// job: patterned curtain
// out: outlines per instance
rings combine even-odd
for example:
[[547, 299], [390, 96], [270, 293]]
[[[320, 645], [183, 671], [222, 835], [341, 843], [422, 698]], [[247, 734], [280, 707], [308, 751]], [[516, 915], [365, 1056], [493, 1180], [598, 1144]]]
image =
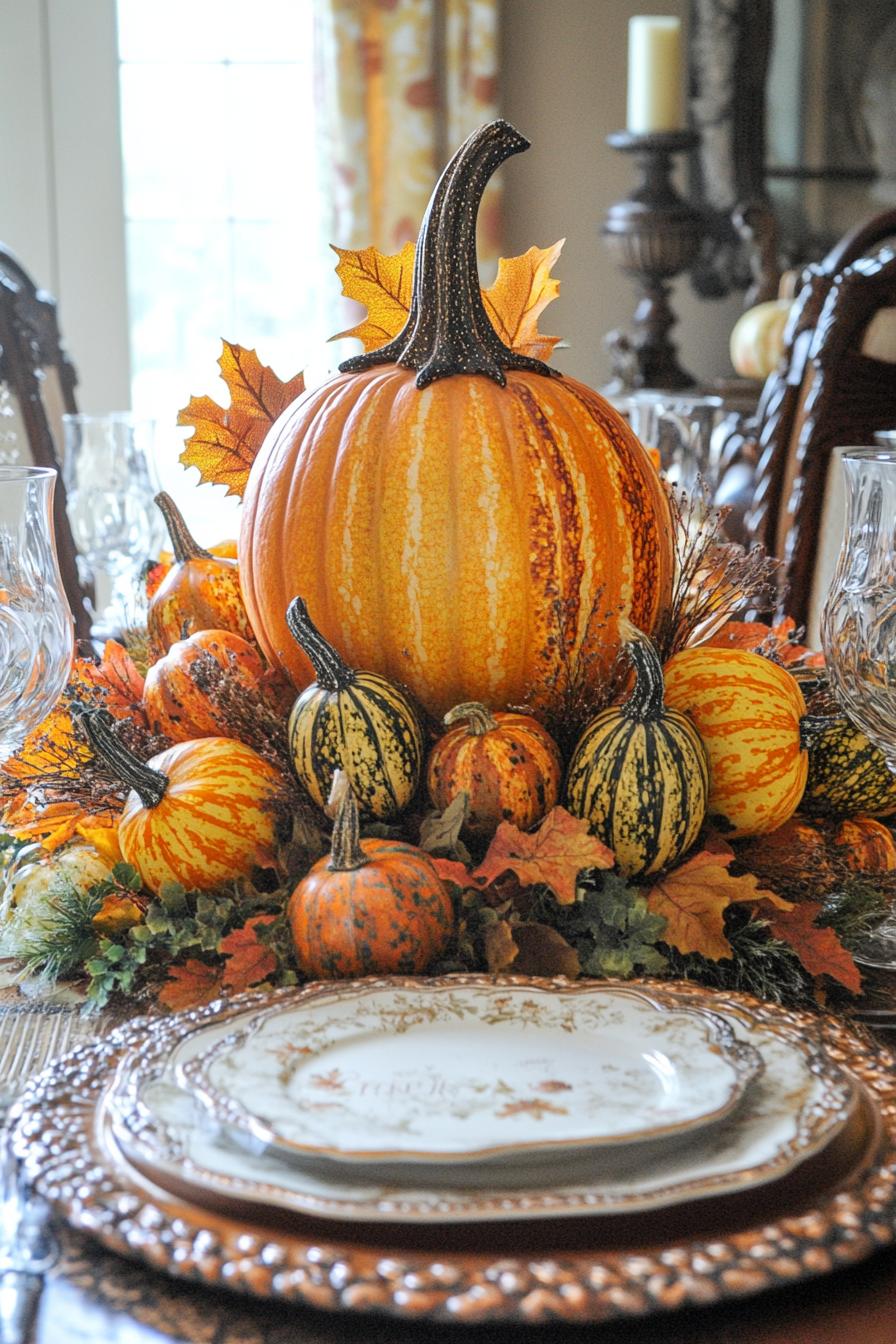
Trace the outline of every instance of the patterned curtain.
[[[331, 241], [347, 248], [374, 245], [390, 254], [415, 237], [437, 175], [459, 143], [477, 126], [497, 116], [497, 0], [317, 0], [316, 63], [323, 169], [330, 188]], [[479, 255], [485, 269], [498, 257], [500, 242], [500, 185], [491, 183], [480, 211]]]

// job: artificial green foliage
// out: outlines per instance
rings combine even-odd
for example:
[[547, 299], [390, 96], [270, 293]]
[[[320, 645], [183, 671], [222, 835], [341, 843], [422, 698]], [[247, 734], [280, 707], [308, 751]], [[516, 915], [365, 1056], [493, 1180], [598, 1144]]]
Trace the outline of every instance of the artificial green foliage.
[[663, 917], [650, 913], [644, 893], [615, 872], [591, 873], [587, 884], [578, 888], [576, 902], [570, 906], [559, 906], [547, 911], [552, 917], [550, 921], [577, 951], [585, 975], [607, 977], [613, 976], [626, 977], [638, 972], [653, 975], [663, 974], [667, 967], [667, 958], [655, 945], [661, 940], [666, 921]]

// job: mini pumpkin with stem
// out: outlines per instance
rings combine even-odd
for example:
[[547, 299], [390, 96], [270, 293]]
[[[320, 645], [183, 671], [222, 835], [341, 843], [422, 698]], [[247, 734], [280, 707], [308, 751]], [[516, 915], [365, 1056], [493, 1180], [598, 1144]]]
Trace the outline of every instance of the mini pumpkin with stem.
[[174, 643], [165, 655], [148, 668], [144, 689], [144, 704], [151, 729], [175, 742], [180, 742], [215, 736], [227, 736], [225, 717], [194, 681], [195, 666], [204, 658], [212, 658], [235, 684], [250, 690], [257, 688], [264, 674], [264, 665], [255, 646], [234, 633], [224, 630], [198, 631], [187, 639]]
[[289, 900], [288, 913], [298, 964], [309, 977], [329, 979], [378, 974], [421, 974], [446, 950], [453, 928], [453, 902], [427, 854], [413, 846], [399, 841], [360, 837], [358, 807], [345, 771], [335, 772], [332, 800], [336, 808], [331, 854], [318, 861], [297, 886]]
[[173, 547], [174, 562], [150, 600], [147, 619], [150, 641], [157, 656], [166, 653], [173, 644], [198, 631], [212, 629], [229, 630], [248, 640], [253, 640], [253, 634], [242, 598], [237, 560], [212, 555], [195, 541], [173, 499], [166, 492], [160, 492], [155, 501], [164, 516]]
[[145, 886], [157, 894], [165, 882], [177, 882], [187, 889], [209, 890], [246, 874], [271, 855], [275, 841], [274, 801], [285, 783], [277, 770], [246, 744], [218, 736], [180, 743], [143, 763], [120, 742], [101, 711], [85, 711], [79, 718], [92, 749], [130, 790], [117, 828], [123, 859], [137, 869]]
[[296, 773], [317, 805], [324, 807], [337, 769], [343, 768], [363, 812], [384, 820], [397, 816], [412, 799], [419, 783], [423, 752], [422, 730], [413, 704], [394, 684], [374, 673], [356, 671], [350, 668], [312, 622], [303, 598], [293, 599], [286, 614], [289, 630], [313, 666], [316, 680], [296, 700], [289, 719], [288, 736]]
[[557, 746], [542, 725], [531, 716], [516, 712], [493, 712], [476, 701], [455, 706], [443, 718], [449, 731], [437, 742], [430, 755], [427, 770], [427, 787], [434, 806], [443, 811], [461, 791], [467, 794], [469, 801], [465, 829], [476, 837], [492, 837], [501, 821], [509, 821], [524, 831], [537, 824], [557, 802], [562, 776], [562, 763]]

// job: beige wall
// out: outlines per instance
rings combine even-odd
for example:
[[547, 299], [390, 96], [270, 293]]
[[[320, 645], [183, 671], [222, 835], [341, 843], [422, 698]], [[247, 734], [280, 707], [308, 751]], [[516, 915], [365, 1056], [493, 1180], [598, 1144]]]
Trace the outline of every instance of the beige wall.
[[[568, 240], [556, 271], [562, 282], [561, 295], [542, 320], [546, 331], [564, 336], [571, 348], [557, 353], [556, 365], [598, 387], [610, 374], [603, 339], [608, 330], [629, 324], [634, 307], [634, 288], [610, 262], [598, 232], [609, 205], [626, 194], [633, 183], [633, 164], [604, 145], [605, 134], [624, 127], [628, 18], [641, 11], [686, 15], [687, 0], [581, 0], [502, 0], [502, 90], [504, 115], [533, 141], [531, 150], [509, 164], [505, 170], [507, 251], [512, 256], [534, 243], [545, 245], [565, 235]], [[678, 282], [674, 303], [680, 322], [675, 332], [685, 366], [701, 379], [728, 374], [727, 337], [740, 308], [740, 297], [710, 302], [697, 299], [687, 280]]]

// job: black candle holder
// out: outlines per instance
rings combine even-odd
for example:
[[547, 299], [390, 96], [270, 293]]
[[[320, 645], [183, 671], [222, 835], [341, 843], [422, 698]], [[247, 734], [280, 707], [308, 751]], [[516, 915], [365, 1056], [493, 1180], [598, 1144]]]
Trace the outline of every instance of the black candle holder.
[[629, 380], [633, 386], [675, 390], [693, 387], [697, 381], [681, 367], [669, 333], [677, 321], [669, 301], [669, 281], [693, 265], [700, 249], [702, 218], [699, 211], [678, 193], [671, 180], [672, 155], [692, 149], [699, 143], [698, 133], [688, 130], [649, 133], [615, 132], [606, 141], [616, 151], [633, 155], [641, 178], [630, 196], [610, 207], [602, 232], [616, 265], [636, 279], [641, 293], [634, 314], [634, 330], [630, 339], [615, 338], [629, 353]]

